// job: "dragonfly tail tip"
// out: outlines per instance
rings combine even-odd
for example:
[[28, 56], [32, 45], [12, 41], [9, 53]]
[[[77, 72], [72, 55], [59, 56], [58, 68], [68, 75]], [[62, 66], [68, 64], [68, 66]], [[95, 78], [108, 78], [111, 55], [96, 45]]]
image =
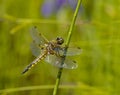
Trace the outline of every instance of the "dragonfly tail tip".
[[21, 74], [23, 74], [27, 72], [28, 70], [29, 69], [25, 69]]

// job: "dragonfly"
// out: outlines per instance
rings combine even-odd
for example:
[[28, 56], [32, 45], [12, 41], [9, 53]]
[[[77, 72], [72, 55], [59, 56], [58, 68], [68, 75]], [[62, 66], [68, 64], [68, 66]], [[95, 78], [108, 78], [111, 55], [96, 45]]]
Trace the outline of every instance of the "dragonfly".
[[[31, 36], [33, 40], [33, 41], [30, 46], [31, 47], [32, 53], [32, 54], [37, 58], [33, 61], [27, 66], [26, 67], [23, 71], [22, 74], [26, 73], [30, 68], [31, 70], [31, 68], [42, 60], [44, 59], [47, 63], [51, 63], [50, 64], [60, 68], [75, 69], [78, 67], [78, 63], [77, 65], [76, 61], [72, 60], [71, 59], [66, 57], [63, 64], [61, 64], [63, 60], [65, 55], [64, 54], [66, 48], [67, 47], [63, 46], [64, 40], [62, 37], [58, 37], [54, 40], [49, 41], [45, 36], [40, 33], [37, 27], [32, 27], [30, 31]], [[76, 47], [78, 48], [68, 48], [67, 51], [66, 56], [72, 56], [81, 54], [82, 50], [83, 49]]]

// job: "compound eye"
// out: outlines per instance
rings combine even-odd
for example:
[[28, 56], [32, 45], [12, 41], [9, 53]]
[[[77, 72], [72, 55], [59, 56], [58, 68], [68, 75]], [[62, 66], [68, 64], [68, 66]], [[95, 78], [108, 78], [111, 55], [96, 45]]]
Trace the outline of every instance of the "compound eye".
[[56, 40], [59, 41], [60, 39], [60, 37], [57, 37]]
[[57, 44], [61, 45], [62, 44], [63, 44], [64, 41], [62, 37], [58, 37], [56, 38]]

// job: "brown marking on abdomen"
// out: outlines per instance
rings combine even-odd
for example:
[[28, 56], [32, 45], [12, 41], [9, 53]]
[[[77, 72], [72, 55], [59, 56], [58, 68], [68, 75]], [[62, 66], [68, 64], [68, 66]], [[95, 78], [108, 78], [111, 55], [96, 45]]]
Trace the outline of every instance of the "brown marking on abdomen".
[[36, 58], [35, 60], [26, 67], [22, 73], [23, 74], [33, 67], [35, 66], [33, 65], [35, 65], [47, 56], [47, 52], [44, 53]]

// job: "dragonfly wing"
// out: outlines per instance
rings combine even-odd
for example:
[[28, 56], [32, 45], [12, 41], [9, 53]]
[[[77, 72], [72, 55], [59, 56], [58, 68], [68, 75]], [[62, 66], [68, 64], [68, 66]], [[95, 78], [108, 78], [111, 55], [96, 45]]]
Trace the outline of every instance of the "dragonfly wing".
[[48, 55], [45, 59], [47, 62], [57, 67], [62, 68], [72, 69], [76, 69], [78, 67], [77, 63], [73, 60], [68, 59], [66, 58], [63, 65], [62, 64], [61, 65], [63, 58], [59, 56], [60, 57], [58, 57], [54, 55]]
[[[80, 48], [68, 48], [67, 51], [66, 55], [69, 56], [80, 55], [82, 53], [82, 49]], [[66, 48], [61, 48], [63, 49], [59, 49], [59, 51], [60, 55], [64, 55], [65, 49]]]
[[37, 57], [38, 56], [41, 54], [41, 50], [34, 42], [30, 44], [30, 47], [33, 55]]
[[30, 29], [30, 33], [32, 37], [36, 44], [37, 44], [41, 45], [47, 43], [49, 41], [38, 31], [37, 27], [33, 27]]

